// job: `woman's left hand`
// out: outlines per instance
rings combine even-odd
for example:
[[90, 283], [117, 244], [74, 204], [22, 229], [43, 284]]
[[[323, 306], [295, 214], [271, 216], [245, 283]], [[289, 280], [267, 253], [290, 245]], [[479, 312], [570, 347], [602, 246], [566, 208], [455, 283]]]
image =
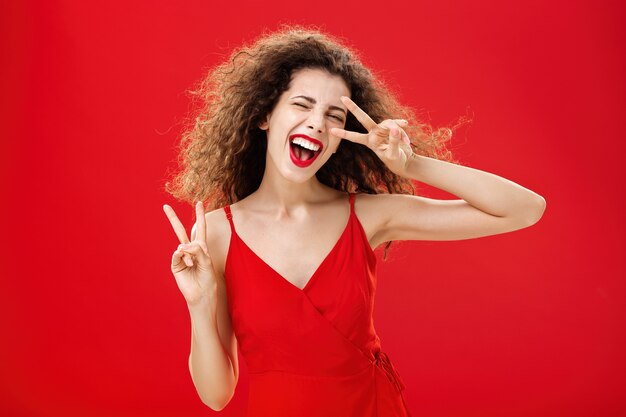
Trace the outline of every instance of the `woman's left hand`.
[[365, 128], [367, 129], [368, 133], [361, 133], [349, 131], [338, 128], [332, 128], [330, 133], [334, 135], [366, 146], [372, 150], [385, 164], [389, 170], [398, 175], [402, 176], [413, 152], [410, 144], [410, 140], [408, 136], [401, 126], [407, 126], [409, 122], [399, 119], [387, 119], [378, 124], [349, 98], [343, 95], [341, 99], [348, 109]]

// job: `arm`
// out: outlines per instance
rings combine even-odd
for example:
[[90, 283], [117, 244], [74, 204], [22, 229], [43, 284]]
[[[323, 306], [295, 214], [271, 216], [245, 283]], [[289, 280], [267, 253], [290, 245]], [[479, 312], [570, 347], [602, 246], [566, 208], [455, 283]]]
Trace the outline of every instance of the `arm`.
[[504, 233], [531, 226], [541, 218], [546, 206], [545, 198], [511, 181], [491, 173], [419, 155], [412, 154], [409, 158], [401, 175], [433, 186], [458, 196], [462, 200], [438, 200], [415, 196], [394, 194], [381, 196], [379, 213], [390, 213], [383, 219], [376, 241], [381, 242], [392, 240], [460, 240]]
[[[191, 349], [189, 359], [189, 370], [195, 387], [203, 403], [218, 412], [227, 405], [234, 393], [238, 378], [236, 343], [228, 317], [225, 289], [221, 277], [217, 277], [217, 283], [212, 292], [199, 303], [195, 305], [188, 305], [192, 326]], [[192, 240], [195, 239], [195, 224], [191, 231]]]
[[215, 303], [202, 303], [204, 304], [189, 308], [192, 325], [192, 332], [191, 349], [189, 359], [189, 369], [195, 387], [203, 403], [218, 412], [225, 407], [232, 397], [237, 382], [231, 361], [220, 341], [217, 326]]
[[527, 227], [537, 222], [545, 210], [546, 202], [541, 196], [509, 180], [487, 172], [415, 154], [410, 145], [410, 139], [400, 126], [408, 126], [408, 121], [399, 119], [387, 119], [378, 124], [347, 96], [342, 96], [341, 100], [367, 131], [367, 133], [353, 132], [338, 128], [332, 128], [330, 133], [370, 148], [385, 164], [390, 170], [398, 175], [420, 181], [459, 196], [462, 200], [438, 200], [408, 195], [377, 195], [370, 209], [380, 217], [372, 237], [373, 246], [380, 242], [396, 240], [459, 240], [503, 233]]

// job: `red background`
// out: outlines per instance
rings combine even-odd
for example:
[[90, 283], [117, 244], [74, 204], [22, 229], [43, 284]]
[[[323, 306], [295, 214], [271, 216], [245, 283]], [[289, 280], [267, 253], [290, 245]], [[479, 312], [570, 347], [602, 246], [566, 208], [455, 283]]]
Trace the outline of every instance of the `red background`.
[[[624, 7], [618, 2], [588, 1], [558, 2], [495, 2], [465, 1], [354, 3], [332, 1], [255, 3], [241, 1], [225, 7], [199, 1], [155, 2], [14, 1], [2, 6], [1, 147], [2, 287], [0, 293], [0, 414], [4, 416], [198, 416], [214, 414], [199, 401], [187, 370], [191, 326], [185, 303], [168, 268], [171, 254], [178, 242], [161, 208], [166, 203], [174, 207], [189, 230], [193, 222], [193, 207], [177, 202], [162, 191], [167, 169], [173, 168], [180, 123], [190, 107], [185, 91], [235, 46], [283, 23], [315, 24], [350, 41], [367, 63], [397, 89], [403, 102], [428, 113], [434, 126], [446, 125], [465, 114], [473, 115], [475, 123], [458, 131], [450, 144], [463, 164], [501, 175], [543, 195], [548, 203], [544, 217], [534, 226], [516, 232], [461, 242], [403, 242], [389, 263], [380, 263], [375, 321], [383, 344], [406, 383], [406, 400], [415, 416], [626, 416], [624, 217], [625, 96]], [[245, 364], [240, 356], [242, 372], [234, 399], [219, 415], [240, 416], [244, 412], [248, 386]], [[437, 198], [456, 197], [422, 185], [422, 194]]]

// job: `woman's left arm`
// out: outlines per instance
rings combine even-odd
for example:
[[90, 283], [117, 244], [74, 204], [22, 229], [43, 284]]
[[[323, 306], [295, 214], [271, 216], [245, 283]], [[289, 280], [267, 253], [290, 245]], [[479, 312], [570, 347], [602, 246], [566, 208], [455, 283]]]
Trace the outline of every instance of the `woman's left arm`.
[[459, 240], [487, 236], [509, 232], [533, 225], [541, 218], [546, 206], [545, 198], [516, 183], [491, 173], [419, 155], [413, 154], [408, 160], [401, 175], [446, 191], [461, 198], [456, 200], [441, 200], [403, 194], [378, 194], [373, 209], [382, 215], [375, 239], [377, 243], [393, 240]]
[[387, 220], [385, 230], [381, 230], [381, 234], [395, 238], [389, 240], [419, 239], [434, 240], [465, 239], [508, 232], [531, 226], [541, 218], [545, 210], [546, 202], [542, 196], [507, 179], [488, 172], [419, 155], [413, 154], [408, 160], [401, 175], [446, 191], [461, 198], [461, 200], [438, 200], [416, 196], [400, 195], [386, 195], [385, 205], [391, 214]]
[[406, 133], [400, 128], [406, 121], [386, 120], [377, 125], [367, 114], [348, 98], [344, 97], [342, 101], [368, 131], [368, 133], [358, 133], [336, 128], [330, 132], [346, 139], [367, 146], [377, 154], [390, 170], [398, 175], [422, 182], [460, 197], [460, 200], [441, 200], [403, 194], [380, 194], [370, 199], [370, 209], [378, 215], [378, 226], [374, 232], [372, 240], [376, 243], [394, 240], [460, 240], [504, 233], [527, 227], [536, 223], [543, 215], [546, 205], [545, 199], [536, 193], [500, 176], [484, 171], [431, 158], [413, 153]]
[[486, 213], [503, 218], [508, 218], [526, 225], [531, 225], [535, 223], [541, 218], [546, 206], [545, 199], [538, 194], [512, 181], [488, 172], [419, 155], [413, 154], [407, 163], [402, 176], [425, 183], [448, 192], [461, 198], [474, 207]]

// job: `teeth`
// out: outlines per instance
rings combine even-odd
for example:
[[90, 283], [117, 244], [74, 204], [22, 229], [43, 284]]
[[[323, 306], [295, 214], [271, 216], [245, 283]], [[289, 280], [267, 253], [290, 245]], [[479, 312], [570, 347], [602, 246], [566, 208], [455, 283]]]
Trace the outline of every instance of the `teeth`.
[[292, 142], [303, 147], [313, 151], [313, 152], [317, 152], [319, 150], [319, 146], [301, 137], [296, 137]]

